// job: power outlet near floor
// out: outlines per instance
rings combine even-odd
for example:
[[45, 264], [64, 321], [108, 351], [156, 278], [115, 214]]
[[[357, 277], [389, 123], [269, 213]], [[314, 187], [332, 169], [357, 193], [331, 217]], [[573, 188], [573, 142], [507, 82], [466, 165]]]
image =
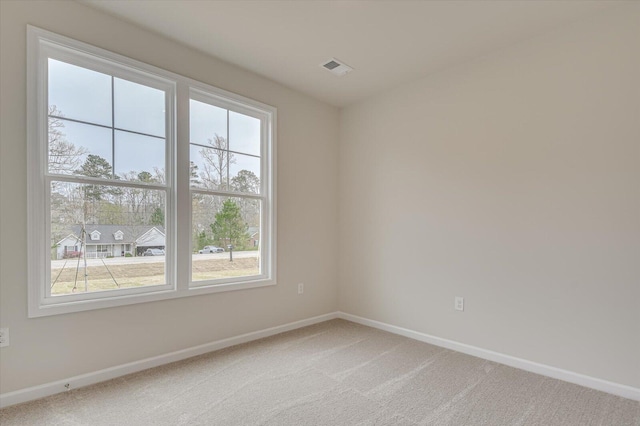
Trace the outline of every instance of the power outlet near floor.
[[4, 347], [9, 346], [10, 343], [9, 338], [9, 328], [0, 328], [0, 347]]
[[454, 306], [455, 310], [462, 311], [464, 311], [464, 298], [462, 297], [456, 296], [454, 302]]
[[298, 294], [301, 295], [304, 293], [304, 283], [298, 283]]

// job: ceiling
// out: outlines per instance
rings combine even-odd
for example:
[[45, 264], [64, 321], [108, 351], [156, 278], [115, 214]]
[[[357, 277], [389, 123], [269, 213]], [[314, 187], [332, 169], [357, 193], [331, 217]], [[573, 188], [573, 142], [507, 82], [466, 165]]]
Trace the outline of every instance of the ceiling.
[[[82, 0], [82, 2], [261, 75], [336, 106], [344, 106], [384, 90], [505, 47], [622, 3], [613, 1], [393, 1], [294, 1], [122, 0]], [[353, 72], [339, 78], [318, 66], [333, 56], [354, 68]]]

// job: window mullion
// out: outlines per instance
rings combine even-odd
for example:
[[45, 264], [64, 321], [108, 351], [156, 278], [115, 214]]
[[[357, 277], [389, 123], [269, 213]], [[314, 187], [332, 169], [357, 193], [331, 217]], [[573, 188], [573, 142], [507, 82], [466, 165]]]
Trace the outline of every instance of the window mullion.
[[226, 121], [227, 121], [226, 126], [226, 162], [227, 162], [226, 167], [227, 176], [226, 177], [226, 188], [228, 192], [230, 189], [230, 153], [229, 149], [230, 143], [229, 134], [230, 136], [229, 127], [229, 116], [230, 112], [227, 108]]
[[164, 184], [142, 183], [134, 181], [114, 180], [110, 180], [88, 177], [80, 175], [65, 175], [45, 174], [44, 177], [49, 182], [56, 181], [83, 184], [88, 184], [121, 187], [154, 190], [159, 190], [168, 191], [169, 186]]
[[238, 192], [227, 191], [211, 190], [196, 188], [191, 188], [191, 192], [195, 194], [209, 195], [213, 195], [225, 197], [245, 198], [262, 200], [266, 199], [266, 196], [262, 194], [258, 194]]
[[176, 135], [177, 139], [174, 145], [176, 149], [176, 176], [174, 190], [174, 194], [176, 202], [175, 219], [177, 233], [176, 238], [176, 287], [179, 292], [188, 290], [191, 279], [191, 254], [192, 250], [191, 243], [191, 218], [192, 214], [190, 184], [190, 143], [189, 106], [190, 98], [188, 85], [179, 81], [176, 90]]
[[115, 95], [114, 91], [115, 89], [114, 78], [115, 77], [111, 76], [111, 137], [111, 143], [112, 165], [112, 177], [115, 178]]

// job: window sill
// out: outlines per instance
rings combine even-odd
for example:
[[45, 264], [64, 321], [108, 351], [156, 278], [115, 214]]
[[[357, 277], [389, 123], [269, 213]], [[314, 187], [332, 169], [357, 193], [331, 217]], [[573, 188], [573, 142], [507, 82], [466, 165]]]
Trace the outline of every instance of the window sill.
[[135, 304], [166, 300], [216, 293], [256, 288], [276, 285], [275, 279], [266, 278], [249, 281], [208, 285], [202, 285], [186, 289], [176, 290], [175, 289], [125, 295], [95, 299], [68, 301], [57, 303], [53, 302], [47, 303], [41, 302], [37, 306], [29, 306], [29, 318], [34, 318], [100, 309], [131, 305]]

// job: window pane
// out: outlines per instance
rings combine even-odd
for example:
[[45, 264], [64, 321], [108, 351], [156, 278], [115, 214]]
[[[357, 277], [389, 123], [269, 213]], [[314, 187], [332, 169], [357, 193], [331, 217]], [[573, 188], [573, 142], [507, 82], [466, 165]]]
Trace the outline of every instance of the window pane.
[[191, 168], [192, 174], [191, 185], [195, 187], [210, 189], [214, 189], [227, 190], [227, 180], [229, 155], [228, 151], [221, 149], [207, 148], [197, 145], [190, 145]]
[[111, 126], [111, 76], [52, 59], [48, 59], [49, 70], [48, 89], [49, 114], [103, 125]]
[[113, 290], [117, 289], [165, 284], [165, 191], [119, 187], [107, 185], [93, 185], [62, 182], [51, 182], [51, 294], [56, 295]]
[[160, 138], [151, 137], [122, 131], [115, 131], [115, 172], [120, 178], [131, 181], [158, 182], [164, 183], [165, 155], [165, 140]]
[[234, 191], [250, 193], [260, 193], [260, 158], [244, 155], [231, 153], [230, 156], [233, 160], [230, 166], [230, 189]]
[[157, 89], [117, 78], [114, 78], [114, 94], [115, 108], [114, 112], [115, 122], [114, 127], [162, 137], [165, 137], [165, 92]]
[[203, 145], [207, 145], [212, 144], [216, 136], [226, 139], [227, 135], [227, 110], [191, 99], [190, 102], [190, 142]]
[[[260, 244], [260, 200], [244, 198], [233, 198], [210, 195], [192, 194], [192, 235], [194, 252], [192, 256], [192, 282], [233, 277], [255, 276], [260, 274], [259, 250]], [[233, 246], [233, 251], [229, 252], [229, 245]]]
[[230, 143], [229, 150], [244, 153], [260, 156], [261, 154], [260, 135], [261, 123], [259, 119], [245, 115], [230, 111], [229, 116], [229, 139]]
[[[77, 173], [89, 176], [111, 178], [112, 153], [111, 130], [102, 127], [74, 122], [50, 117], [48, 123], [48, 149], [49, 173], [62, 174], [72, 174]], [[103, 166], [98, 174], [97, 170], [92, 171], [88, 168], [91, 162], [87, 163], [91, 157], [94, 164], [97, 156]]]

